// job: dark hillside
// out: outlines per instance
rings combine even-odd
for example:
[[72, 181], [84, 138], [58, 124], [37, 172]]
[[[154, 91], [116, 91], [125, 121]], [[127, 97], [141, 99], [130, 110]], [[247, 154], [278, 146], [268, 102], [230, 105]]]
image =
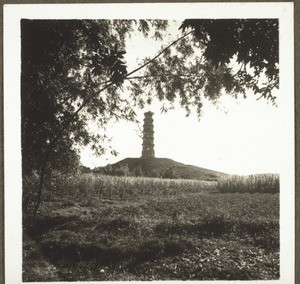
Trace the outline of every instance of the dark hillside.
[[103, 168], [98, 168], [94, 171], [100, 172], [104, 171], [108, 169], [112, 172], [118, 169], [127, 168], [129, 172], [134, 173], [138, 171], [142, 173], [144, 176], [153, 177], [178, 178], [187, 179], [210, 180], [214, 180], [227, 174], [203, 168], [185, 164], [177, 162], [171, 159], [165, 158], [126, 158], [116, 163]]

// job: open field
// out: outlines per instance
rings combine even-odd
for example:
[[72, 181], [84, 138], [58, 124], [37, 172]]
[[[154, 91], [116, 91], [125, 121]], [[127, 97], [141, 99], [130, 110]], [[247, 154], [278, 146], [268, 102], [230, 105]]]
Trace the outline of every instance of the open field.
[[[63, 177], [49, 183], [36, 223], [30, 226], [24, 221], [23, 260], [23, 281], [34, 281], [154, 280], [253, 279], [279, 279], [279, 187], [278, 176], [265, 176], [239, 179], [232, 176], [232, 184], [240, 184], [232, 192], [228, 192], [228, 180], [217, 182], [208, 182], [188, 180], [173, 180], [125, 177], [112, 177], [92, 175], [84, 175], [70, 178]], [[257, 187], [252, 185], [255, 178]]]

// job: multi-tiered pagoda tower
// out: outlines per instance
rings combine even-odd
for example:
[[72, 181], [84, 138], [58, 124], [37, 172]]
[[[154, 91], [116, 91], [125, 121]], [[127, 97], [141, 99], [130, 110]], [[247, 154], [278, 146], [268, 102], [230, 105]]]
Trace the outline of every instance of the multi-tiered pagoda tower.
[[143, 141], [142, 158], [148, 158], [155, 157], [154, 150], [154, 139], [153, 120], [153, 113], [149, 111], [145, 113], [143, 135]]

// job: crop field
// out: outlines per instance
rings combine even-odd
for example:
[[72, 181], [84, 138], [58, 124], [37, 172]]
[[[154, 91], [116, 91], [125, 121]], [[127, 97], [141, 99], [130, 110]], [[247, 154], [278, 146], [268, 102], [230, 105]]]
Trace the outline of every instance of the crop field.
[[23, 281], [88, 281], [149, 280], [236, 280], [279, 279], [279, 177], [275, 175], [260, 175], [244, 177], [230, 176], [215, 182], [137, 177], [116, 177], [91, 174], [83, 174], [73, 177], [61, 177], [49, 182], [43, 196], [43, 201], [34, 224], [27, 223], [26, 211], [30, 206], [31, 189], [35, 186], [35, 180], [27, 180], [23, 196]]

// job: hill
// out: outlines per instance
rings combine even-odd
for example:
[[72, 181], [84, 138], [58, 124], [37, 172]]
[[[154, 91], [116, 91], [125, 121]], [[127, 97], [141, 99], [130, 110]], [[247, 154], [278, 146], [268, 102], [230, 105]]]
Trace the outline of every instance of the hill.
[[114, 164], [109, 165], [105, 166], [107, 167], [97, 168], [93, 171], [98, 172], [103, 172], [108, 174], [123, 175], [121, 174], [127, 171], [128, 175], [132, 174], [137, 175], [141, 175], [151, 177], [178, 178], [186, 179], [209, 180], [215, 180], [222, 176], [226, 175], [226, 174], [208, 169], [203, 168], [191, 165], [187, 165], [167, 158], [126, 158]]

